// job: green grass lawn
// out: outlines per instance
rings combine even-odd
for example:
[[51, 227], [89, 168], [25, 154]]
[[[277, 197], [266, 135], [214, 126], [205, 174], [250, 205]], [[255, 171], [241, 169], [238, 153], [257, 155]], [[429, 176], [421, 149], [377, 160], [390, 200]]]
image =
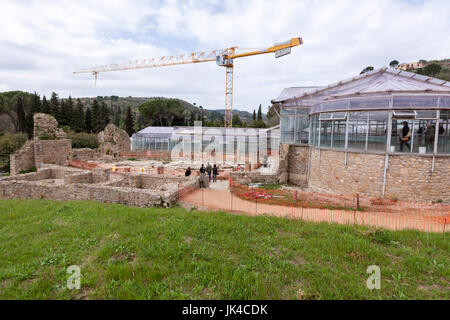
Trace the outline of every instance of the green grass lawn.
[[[450, 299], [449, 268], [450, 234], [430, 234], [414, 231], [391, 232], [360, 227], [310, 223], [272, 217], [252, 217], [213, 212], [190, 212], [180, 208], [143, 209], [89, 202], [61, 202], [41, 200], [0, 200], [0, 298], [5, 299], [295, 299], [299, 296], [303, 299]], [[81, 290], [68, 290], [66, 268], [71, 265], [80, 265], [82, 275]], [[381, 290], [369, 290], [366, 286], [368, 265], [379, 265], [381, 269]]]

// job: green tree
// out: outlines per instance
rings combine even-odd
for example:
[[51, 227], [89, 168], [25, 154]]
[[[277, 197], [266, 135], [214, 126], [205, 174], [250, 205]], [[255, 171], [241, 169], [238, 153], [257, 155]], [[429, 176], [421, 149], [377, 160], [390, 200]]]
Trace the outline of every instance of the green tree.
[[256, 113], [254, 108], [253, 113], [253, 117], [252, 118], [253, 122], [256, 122]]
[[54, 91], [51, 96], [50, 103], [50, 114], [53, 115], [58, 122], [59, 123], [61, 119], [60, 116], [61, 113], [60, 108], [60, 104], [58, 96]]
[[[175, 99], [168, 99], [156, 98], [144, 103], [139, 106], [139, 111], [142, 115], [146, 121], [148, 123], [153, 126], [165, 126], [184, 125], [184, 110], [179, 101]], [[198, 117], [200, 121], [201, 119], [201, 114]]]
[[19, 96], [17, 99], [16, 109], [17, 117], [17, 131], [21, 132], [25, 132], [25, 126], [26, 128], [25, 120], [24, 101], [22, 96]]
[[392, 68], [396, 68], [399, 64], [400, 63], [396, 60], [392, 60], [389, 64], [390, 67]]
[[113, 124], [117, 126], [118, 127], [120, 127], [121, 120], [121, 116], [120, 109], [121, 108], [117, 107], [114, 112], [113, 119]]
[[125, 120], [125, 130], [128, 134], [130, 137], [134, 132], [134, 120], [133, 115], [131, 109], [131, 107], [128, 107]]
[[93, 131], [92, 118], [92, 116], [91, 109], [88, 107], [85, 114], [84, 129], [85, 132], [90, 133]]
[[274, 117], [278, 117], [279, 111], [280, 113], [280, 108], [278, 104], [274, 104], [274, 105], [268, 107], [268, 111], [266, 116], [268, 120], [269, 119], [272, 119]]
[[262, 118], [262, 114], [261, 105], [260, 103], [258, 110], [257, 117], [257, 121], [261, 121], [263, 120]]
[[360, 74], [365, 74], [363, 73], [369, 72], [374, 70], [374, 67], [370, 66], [367, 67], [360, 72]]
[[76, 125], [75, 124], [75, 114], [73, 101], [70, 95], [67, 101], [66, 102], [66, 109], [65, 114], [63, 114], [64, 120], [65, 118], [66, 125], [70, 126], [71, 129], [74, 129]]
[[43, 96], [41, 111], [42, 113], [51, 114], [51, 110], [50, 105], [47, 100], [45, 96]]
[[236, 113], [234, 113], [232, 119], [233, 127], [242, 127], [243, 125], [243, 124], [238, 114]]
[[427, 75], [433, 76], [433, 77], [440, 72], [442, 68], [439, 64], [435, 63], [433, 63], [428, 65], [423, 68], [424, 73]]
[[74, 129], [76, 132], [80, 132], [84, 131], [85, 127], [85, 123], [84, 125], [85, 120], [85, 116], [84, 112], [83, 105], [80, 99], [78, 97], [77, 101], [75, 114], [74, 119]]
[[104, 129], [109, 123], [110, 122], [110, 118], [109, 114], [110, 112], [104, 101], [103, 101], [101, 105], [100, 111], [101, 129], [100, 131], [104, 130]]
[[34, 124], [34, 122], [33, 118], [35, 113], [40, 112], [41, 107], [41, 103], [40, 96], [35, 92], [31, 97], [31, 104], [29, 112], [26, 114], [25, 123], [25, 130], [30, 140], [33, 136]]
[[102, 131], [103, 127], [103, 121], [101, 117], [101, 109], [96, 99], [94, 99], [91, 112], [92, 114], [92, 131], [95, 133]]

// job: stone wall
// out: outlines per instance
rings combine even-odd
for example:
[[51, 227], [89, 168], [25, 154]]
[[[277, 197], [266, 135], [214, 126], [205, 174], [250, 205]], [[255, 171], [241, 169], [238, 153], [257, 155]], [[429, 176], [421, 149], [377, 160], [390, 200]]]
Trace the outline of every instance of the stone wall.
[[279, 154], [279, 181], [282, 183], [288, 183], [289, 177], [289, 172], [288, 168], [289, 164], [289, 155], [290, 145], [281, 143], [280, 145]]
[[308, 183], [308, 179], [307, 174], [308, 174], [308, 170], [309, 146], [302, 146], [290, 145], [288, 159], [288, 182], [291, 184], [302, 187], [307, 187]]
[[50, 115], [42, 113], [35, 113], [33, 117], [34, 124], [33, 133], [34, 139], [39, 139], [43, 137], [54, 139], [66, 138], [67, 136], [63, 130], [58, 127], [58, 123], [54, 117]]
[[102, 154], [117, 157], [119, 156], [120, 152], [129, 152], [131, 147], [130, 138], [126, 131], [119, 128], [113, 124], [108, 124], [104, 131], [100, 132], [98, 136], [99, 138], [99, 145], [100, 143], [99, 149]]
[[22, 171], [29, 170], [35, 166], [34, 157], [34, 146], [32, 141], [28, 141], [16, 154], [10, 154], [10, 174], [13, 175], [19, 174]]
[[71, 139], [62, 139], [60, 140], [37, 140], [33, 141], [34, 147], [34, 153], [35, 167], [38, 168], [42, 164], [53, 164], [67, 166], [71, 155]]
[[[318, 148], [312, 148], [308, 190], [319, 192], [327, 192], [343, 194], [357, 193], [373, 197], [382, 197], [384, 172], [385, 155], [348, 152], [347, 164], [345, 166], [345, 152], [329, 150], [320, 150], [320, 158]], [[435, 158], [435, 165], [434, 172], [432, 172], [432, 156], [404, 154], [406, 155], [389, 155], [389, 165], [386, 175], [385, 197], [400, 200], [435, 201], [441, 200], [450, 204], [450, 158], [443, 156]]]
[[[91, 171], [50, 165], [46, 165], [37, 172], [22, 175], [0, 178], [0, 198], [46, 199], [65, 201], [74, 200], [91, 200], [109, 203], [118, 203], [131, 206], [146, 207], [158, 205], [171, 206], [178, 200], [178, 184], [182, 187], [197, 185], [195, 177], [188, 178], [182, 177], [169, 177], [161, 176], [153, 177], [144, 175], [124, 174], [110, 181], [108, 169], [100, 169]], [[132, 186], [129, 181], [139, 181], [140, 187]]]
[[71, 153], [72, 159], [77, 160], [92, 160], [94, 159], [96, 155], [96, 151], [95, 149], [85, 148], [79, 148], [77, 149], [72, 149]]
[[251, 172], [246, 171], [242, 172], [230, 172], [230, 174], [229, 174], [233, 181], [235, 181], [240, 184], [260, 183], [269, 184], [273, 184], [278, 183], [280, 182], [279, 177], [279, 175], [270, 175], [262, 174], [259, 172]]

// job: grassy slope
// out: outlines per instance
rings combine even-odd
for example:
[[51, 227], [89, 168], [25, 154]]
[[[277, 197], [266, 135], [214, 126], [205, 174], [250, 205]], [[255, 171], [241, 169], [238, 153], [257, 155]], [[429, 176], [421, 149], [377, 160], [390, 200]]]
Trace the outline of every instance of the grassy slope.
[[[160, 299], [208, 298], [225, 299], [295, 299], [299, 290], [304, 292], [303, 299], [357, 299], [450, 298], [449, 281], [450, 234], [429, 234], [417, 232], [388, 232], [358, 227], [308, 223], [277, 218], [240, 216], [224, 213], [188, 212], [182, 208], [162, 209], [144, 209], [90, 202], [61, 202], [38, 200], [0, 200], [0, 298], [39, 299], [57, 298]], [[81, 266], [83, 289], [71, 291], [64, 289], [67, 280], [66, 267], [73, 264]], [[381, 266], [382, 289], [371, 291], [366, 288], [366, 268], [374, 263]]]

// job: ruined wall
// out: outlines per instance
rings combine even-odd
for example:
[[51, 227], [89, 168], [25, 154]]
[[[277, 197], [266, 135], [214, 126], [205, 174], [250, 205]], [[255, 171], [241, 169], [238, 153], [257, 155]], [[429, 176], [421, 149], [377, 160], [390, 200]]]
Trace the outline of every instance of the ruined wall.
[[34, 149], [33, 142], [29, 141], [15, 154], [10, 154], [10, 174], [13, 175], [19, 174], [22, 171], [28, 170], [35, 166], [34, 157]]
[[281, 143], [280, 145], [279, 154], [279, 179], [280, 183], [288, 183], [289, 177], [288, 167], [289, 165], [289, 155], [290, 145]]
[[128, 174], [123, 174], [116, 180], [109, 180], [109, 169], [96, 169], [92, 171], [49, 165], [45, 165], [42, 169], [38, 169], [38, 172], [8, 177], [0, 178], [0, 198], [45, 199], [64, 201], [75, 200], [91, 200], [109, 203], [118, 203], [131, 206], [148, 207], [158, 205], [171, 206], [178, 200], [178, 182], [183, 187], [196, 185], [196, 178], [172, 177], [154, 177], [130, 174], [131, 178], [140, 181], [141, 186], [153, 187], [154, 189], [134, 188], [129, 185]]
[[72, 159], [77, 160], [92, 160], [94, 159], [96, 154], [96, 150], [88, 148], [80, 148], [76, 149], [72, 149], [71, 153]]
[[127, 132], [119, 128], [113, 124], [108, 124], [104, 131], [100, 132], [98, 136], [99, 138], [99, 145], [100, 143], [99, 149], [102, 154], [117, 157], [119, 156], [120, 152], [129, 152], [131, 147], [130, 138], [127, 133]]
[[34, 147], [34, 152], [35, 166], [36, 168], [40, 167], [40, 164], [53, 164], [65, 166], [68, 165], [71, 154], [71, 140], [67, 139], [63, 139], [61, 140], [37, 140], [33, 141]]
[[58, 128], [58, 123], [54, 117], [50, 115], [42, 113], [35, 113], [33, 117], [34, 124], [33, 133], [34, 139], [39, 139], [44, 137], [48, 139], [63, 139], [67, 137], [66, 133], [62, 129]]
[[[347, 166], [345, 163], [345, 152], [326, 150], [320, 150], [320, 161], [318, 148], [311, 148], [311, 164], [309, 180], [309, 189], [313, 191], [338, 193], [342, 194], [357, 193], [375, 197], [382, 197], [385, 155], [381, 154], [369, 154], [348, 152]], [[389, 155], [389, 168], [386, 175], [385, 197], [400, 200], [433, 201], [441, 200], [450, 204], [450, 157], [435, 157], [435, 169], [432, 173], [432, 156], [406, 155]]]
[[279, 183], [279, 175], [270, 175], [262, 174], [259, 172], [251, 172], [246, 171], [242, 172], [230, 172], [230, 177], [235, 181], [240, 184], [261, 183], [268, 184], [272, 184]]

